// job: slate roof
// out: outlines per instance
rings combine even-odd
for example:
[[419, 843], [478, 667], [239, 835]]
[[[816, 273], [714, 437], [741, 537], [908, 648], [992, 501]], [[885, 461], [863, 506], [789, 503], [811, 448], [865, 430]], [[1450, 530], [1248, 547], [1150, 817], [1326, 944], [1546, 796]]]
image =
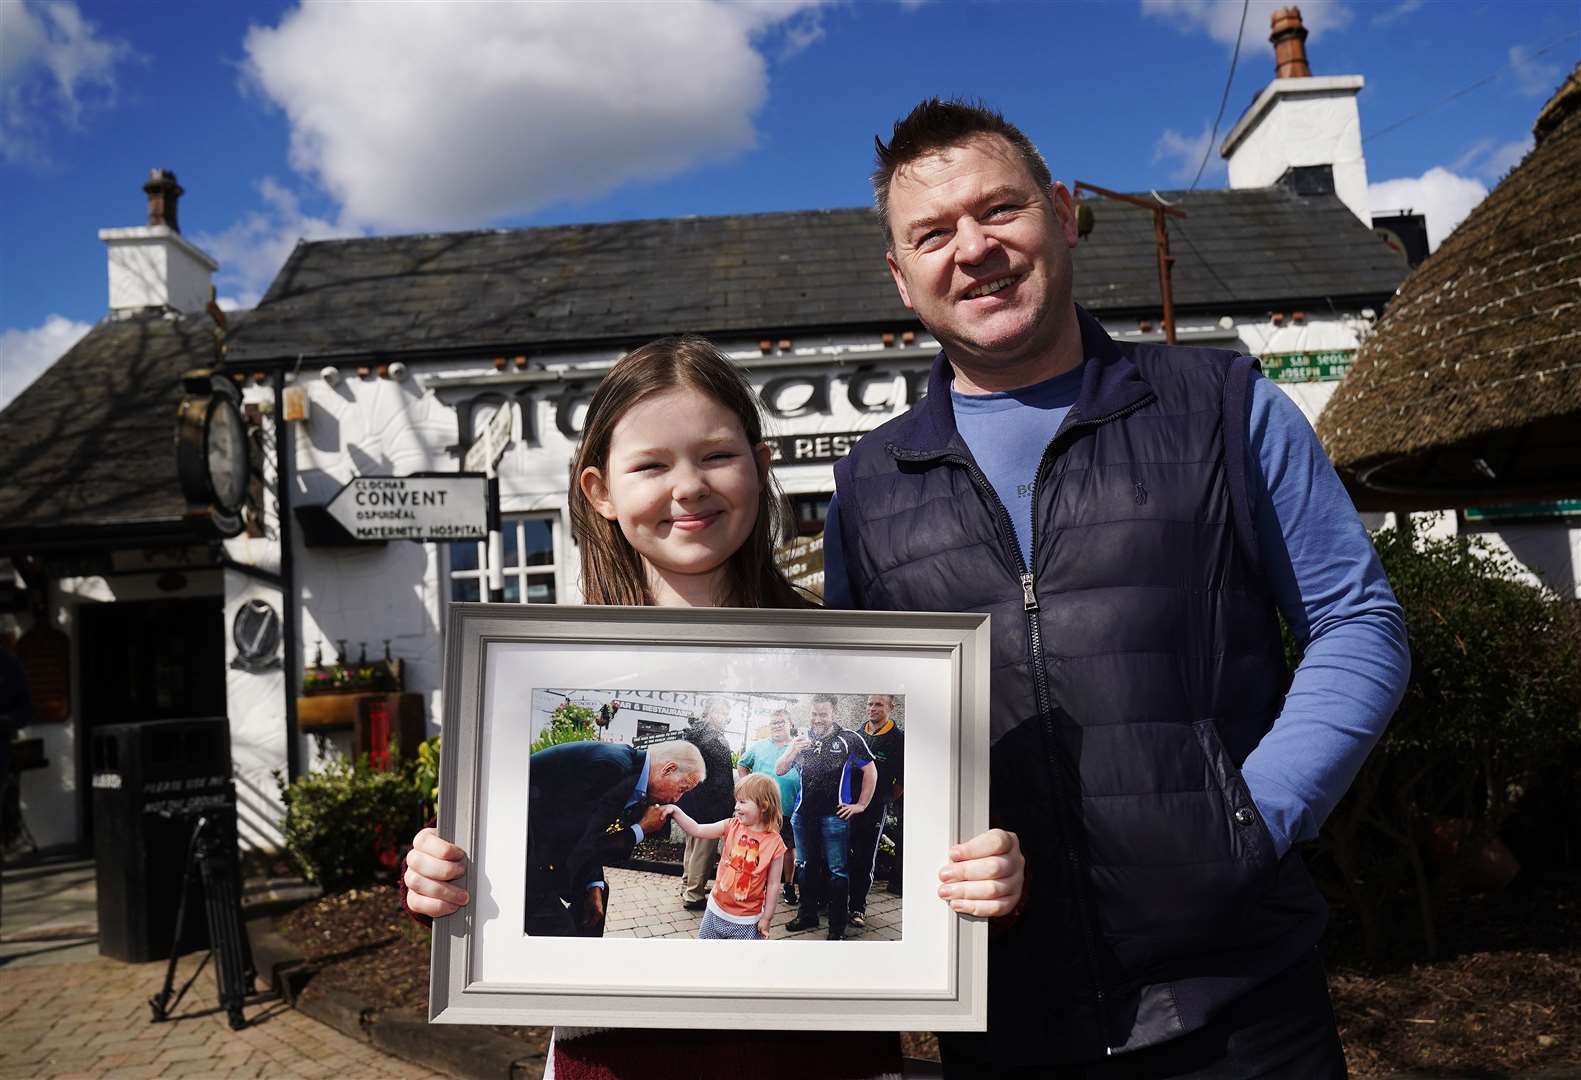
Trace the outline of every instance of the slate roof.
[[[880, 233], [867, 209], [841, 209], [337, 240], [299, 243], [247, 323], [230, 338], [228, 357], [239, 364], [392, 353], [502, 352], [542, 346], [635, 342], [676, 331], [731, 335], [917, 325], [899, 302], [882, 258]], [[1200, 192], [1179, 196], [1191, 218], [1171, 223], [1177, 308], [1211, 311], [1282, 309], [1327, 298], [1382, 303], [1405, 275], [1405, 266], [1333, 195], [1301, 196], [1273, 189]], [[1076, 251], [1076, 299], [1099, 314], [1157, 313], [1159, 300], [1150, 213], [1101, 199], [1093, 204], [1099, 225]]]
[[141, 528], [147, 536], [169, 531], [171, 540], [193, 530], [183, 521], [186, 507], [176, 475], [175, 422], [183, 371], [215, 364], [214, 325], [207, 315], [171, 319], [149, 315], [101, 322], [0, 412], [0, 546], [18, 546], [86, 527]]

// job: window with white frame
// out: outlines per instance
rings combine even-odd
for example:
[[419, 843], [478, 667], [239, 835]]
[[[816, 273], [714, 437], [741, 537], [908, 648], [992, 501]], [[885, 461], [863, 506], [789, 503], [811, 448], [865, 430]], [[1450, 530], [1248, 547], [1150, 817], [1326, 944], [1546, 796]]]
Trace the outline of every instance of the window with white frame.
[[[559, 515], [504, 516], [501, 521], [503, 549], [503, 599], [507, 602], [556, 603], [558, 595], [558, 553], [561, 547]], [[470, 541], [449, 544], [450, 582], [450, 599], [454, 601], [478, 601], [486, 598], [487, 562], [487, 543]]]

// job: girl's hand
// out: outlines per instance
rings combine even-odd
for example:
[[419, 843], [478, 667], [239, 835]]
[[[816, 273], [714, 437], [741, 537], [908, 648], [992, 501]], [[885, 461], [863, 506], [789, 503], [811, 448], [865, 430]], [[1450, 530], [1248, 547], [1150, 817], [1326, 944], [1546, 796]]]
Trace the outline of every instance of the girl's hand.
[[678, 804], [661, 804], [661, 808], [663, 812], [664, 819], [667, 820], [678, 810]]
[[1016, 834], [1002, 829], [991, 829], [949, 849], [949, 862], [939, 870], [939, 896], [947, 901], [955, 912], [982, 918], [1004, 917], [1015, 911], [1023, 896], [1025, 863]]
[[765, 915], [758, 920], [757, 927], [761, 940], [768, 940], [770, 936], [771, 922], [771, 915], [765, 912]]
[[420, 830], [413, 839], [404, 879], [407, 889], [406, 906], [415, 913], [435, 917], [447, 916], [469, 902], [470, 896], [464, 888], [448, 883], [466, 873], [465, 851], [440, 837], [432, 827]]

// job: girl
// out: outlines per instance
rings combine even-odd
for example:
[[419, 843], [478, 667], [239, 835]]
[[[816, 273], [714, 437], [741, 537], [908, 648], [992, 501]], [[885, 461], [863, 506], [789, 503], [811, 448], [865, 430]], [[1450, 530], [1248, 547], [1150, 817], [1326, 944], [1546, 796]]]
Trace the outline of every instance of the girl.
[[699, 824], [677, 806], [665, 806], [666, 811], [688, 836], [700, 839], [723, 839], [719, 866], [698, 935], [702, 939], [769, 938], [787, 848], [780, 835], [782, 815], [778, 782], [765, 775], [754, 773], [736, 780], [735, 789], [736, 802], [732, 817], [709, 824]]
[[[769, 470], [770, 450], [763, 437], [757, 398], [734, 363], [702, 338], [657, 340], [622, 358], [605, 376], [588, 406], [583, 436], [571, 469], [569, 507], [581, 554], [584, 597], [591, 604], [787, 607], [810, 606], [773, 564], [772, 553], [780, 502]], [[816, 1076], [828, 1080], [894, 1076], [900, 1072], [899, 1040], [894, 1034], [667, 1031], [560, 1029], [551, 1042], [547, 1078], [617, 1077], [621, 1080], [695, 1080]], [[420, 916], [446, 916], [470, 900], [465, 891], [449, 882], [463, 874], [465, 853], [429, 828], [416, 835], [402, 879], [403, 904]]]

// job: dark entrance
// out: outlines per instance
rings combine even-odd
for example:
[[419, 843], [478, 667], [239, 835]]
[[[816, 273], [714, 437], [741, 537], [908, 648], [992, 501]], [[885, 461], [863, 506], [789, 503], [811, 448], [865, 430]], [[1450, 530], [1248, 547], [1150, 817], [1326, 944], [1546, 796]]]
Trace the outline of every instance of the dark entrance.
[[[103, 725], [226, 715], [223, 599], [214, 597], [80, 605], [76, 610], [79, 626], [79, 655], [80, 725], [77, 746], [90, 746], [92, 730]], [[90, 754], [79, 754], [79, 792], [83, 793], [80, 818], [84, 842], [92, 838]]]

